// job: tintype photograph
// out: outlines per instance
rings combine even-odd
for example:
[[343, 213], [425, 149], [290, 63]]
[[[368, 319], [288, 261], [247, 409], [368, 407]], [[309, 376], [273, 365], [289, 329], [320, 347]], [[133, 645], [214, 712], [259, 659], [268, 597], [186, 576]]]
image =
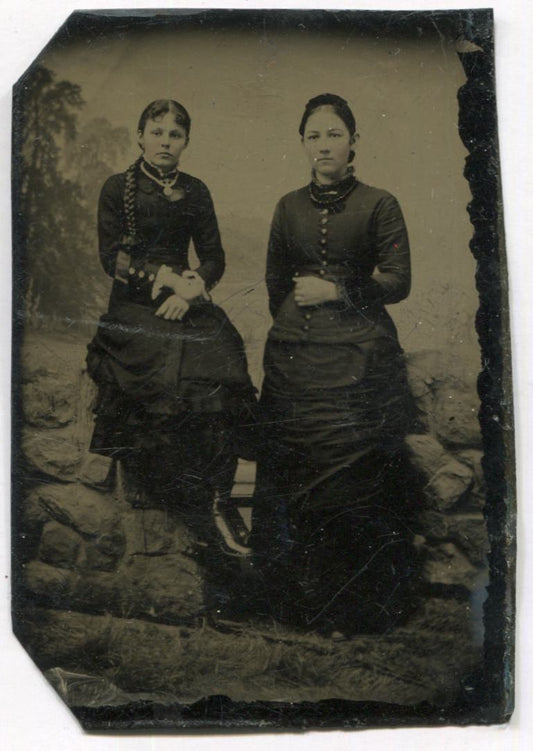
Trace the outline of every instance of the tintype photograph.
[[505, 722], [513, 710], [514, 467], [507, 287], [496, 122], [493, 19], [490, 11], [391, 12], [321, 11], [118, 11], [74, 12], [13, 87], [13, 620], [15, 634], [38, 668], [87, 730], [358, 728]]

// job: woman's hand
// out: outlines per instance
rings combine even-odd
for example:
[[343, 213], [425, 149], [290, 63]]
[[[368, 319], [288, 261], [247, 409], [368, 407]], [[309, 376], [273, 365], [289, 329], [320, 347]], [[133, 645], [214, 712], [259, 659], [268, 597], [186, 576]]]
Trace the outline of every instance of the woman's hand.
[[175, 294], [184, 300], [190, 301], [197, 297], [202, 296], [209, 299], [205, 289], [205, 284], [202, 278], [195, 272], [187, 270], [181, 275], [173, 272], [171, 268], [163, 264], [159, 269], [153, 284], [151, 296], [152, 300], [156, 299], [163, 288], [168, 288], [173, 290]]
[[336, 284], [333, 282], [310, 275], [312, 276], [292, 277], [295, 283], [294, 294], [296, 304], [301, 307], [319, 305], [326, 302], [334, 301], [339, 299], [339, 293]]
[[157, 310], [155, 313], [156, 316], [164, 318], [166, 320], [177, 320], [181, 321], [186, 312], [189, 310], [189, 303], [178, 295], [174, 294], [167, 298]]

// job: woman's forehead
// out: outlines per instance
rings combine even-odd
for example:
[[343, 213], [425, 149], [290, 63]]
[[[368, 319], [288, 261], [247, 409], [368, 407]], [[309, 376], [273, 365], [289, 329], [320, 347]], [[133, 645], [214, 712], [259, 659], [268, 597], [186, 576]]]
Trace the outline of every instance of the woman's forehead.
[[179, 122], [178, 115], [175, 113], [168, 112], [155, 116], [157, 117], [149, 118], [147, 119], [145, 127], [162, 126], [173, 128], [178, 128], [185, 132], [185, 128], [183, 124]]
[[337, 115], [332, 106], [328, 105], [324, 105], [313, 112], [309, 117], [306, 124], [305, 130], [309, 130], [318, 128], [323, 129], [335, 129], [339, 128], [346, 129], [346, 125], [342, 119]]

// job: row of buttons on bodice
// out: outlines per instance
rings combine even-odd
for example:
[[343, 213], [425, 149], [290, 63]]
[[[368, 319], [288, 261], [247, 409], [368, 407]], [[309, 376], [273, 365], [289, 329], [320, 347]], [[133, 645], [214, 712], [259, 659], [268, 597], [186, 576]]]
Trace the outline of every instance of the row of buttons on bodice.
[[[328, 264], [327, 257], [328, 250], [327, 248], [328, 238], [327, 240], [328, 230], [329, 212], [327, 208], [322, 208], [319, 213], [319, 239], [318, 243], [320, 248], [321, 266], [319, 273], [322, 277], [326, 275], [326, 268]], [[310, 328], [309, 322], [313, 316], [308, 310], [304, 315], [306, 322], [302, 327], [303, 331], [308, 332]], [[298, 271], [295, 275], [298, 276]]]

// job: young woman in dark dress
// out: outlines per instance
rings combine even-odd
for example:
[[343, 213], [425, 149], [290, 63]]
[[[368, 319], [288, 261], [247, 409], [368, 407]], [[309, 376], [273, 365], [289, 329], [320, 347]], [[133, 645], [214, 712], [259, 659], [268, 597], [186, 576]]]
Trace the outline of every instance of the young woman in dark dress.
[[410, 401], [402, 353], [394, 324], [384, 306], [404, 299], [410, 290], [410, 258], [407, 232], [398, 202], [386, 191], [367, 186], [355, 178], [351, 165], [356, 134], [355, 119], [345, 99], [326, 93], [311, 100], [305, 108], [299, 131], [313, 170], [312, 183], [283, 197], [275, 209], [268, 250], [266, 279], [273, 322], [264, 352], [265, 375], [260, 402], [266, 442], [258, 463], [252, 537], [255, 566], [262, 578], [266, 602], [278, 618], [320, 631], [348, 633], [386, 630], [401, 620], [411, 601], [411, 578], [415, 562], [401, 478], [402, 443], [410, 417]]
[[[213, 517], [213, 496], [229, 494], [237, 462], [236, 433], [238, 424], [254, 406], [254, 392], [248, 373], [242, 339], [223, 311], [211, 302], [209, 293], [224, 273], [225, 258], [211, 196], [203, 181], [178, 170], [179, 157], [189, 142], [190, 118], [184, 107], [175, 101], [157, 100], [146, 107], [137, 126], [142, 155], [124, 173], [111, 176], [102, 188], [98, 214], [99, 252], [104, 269], [113, 281], [108, 311], [100, 320], [96, 335], [89, 346], [88, 371], [98, 386], [95, 427], [90, 450], [122, 461], [135, 492], [130, 500], [138, 505], [163, 508], [186, 523], [201, 547], [208, 548], [221, 542]], [[199, 265], [195, 270], [189, 267], [189, 245], [192, 238]]]

